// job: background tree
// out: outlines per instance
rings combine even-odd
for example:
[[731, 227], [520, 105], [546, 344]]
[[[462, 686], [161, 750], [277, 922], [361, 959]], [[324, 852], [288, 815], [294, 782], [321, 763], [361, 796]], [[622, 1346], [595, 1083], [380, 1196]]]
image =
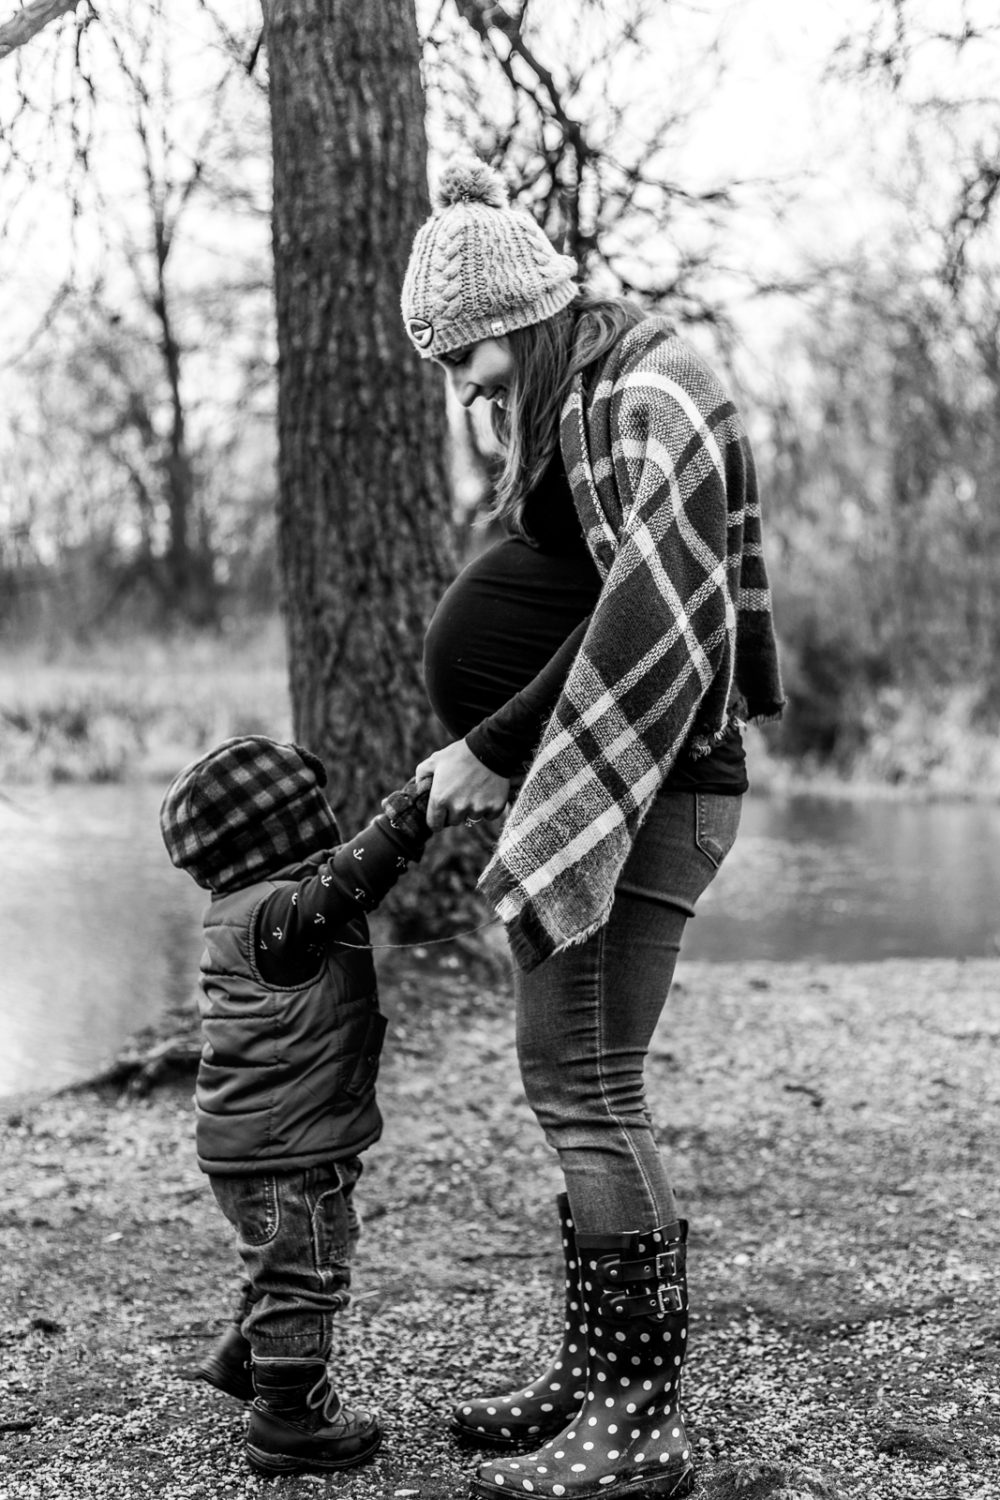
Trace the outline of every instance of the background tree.
[[[324, 755], [331, 772], [331, 799], [348, 824], [372, 813], [378, 795], [409, 775], [417, 759], [442, 738], [425, 701], [418, 666], [424, 626], [453, 568], [447, 445], [441, 377], [422, 367], [405, 338], [398, 298], [412, 236], [429, 211], [418, 42], [411, 0], [355, 5], [276, 0], [263, 7], [273, 146], [273, 248], [278, 357], [278, 535], [294, 732]], [[167, 199], [150, 167], [156, 153], [144, 112], [166, 104], [159, 78], [140, 67], [131, 73], [153, 220], [156, 270], [162, 268], [172, 244]], [[153, 446], [149, 403], [120, 380], [117, 427], [111, 401], [90, 400], [108, 420], [103, 435]], [[462, 834], [431, 855], [437, 914], [472, 883]], [[179, 385], [179, 344], [163, 316], [162, 280], [145, 303], [161, 316], [161, 344], [173, 393]], [[140, 544], [149, 543], [149, 465], [132, 462], [128, 477], [138, 498]], [[170, 467], [187, 432], [168, 429], [168, 472], [190, 490], [193, 465]], [[259, 46], [248, 49], [222, 16], [218, 31], [228, 53], [239, 51], [256, 66]], [[98, 369], [122, 377], [125, 363], [102, 343]], [[78, 54], [95, 17], [89, 7], [75, 29]], [[206, 166], [195, 156], [189, 182], [200, 181]], [[149, 13], [161, 26], [168, 20], [158, 2]], [[428, 903], [423, 931], [436, 919]], [[88, 77], [77, 61], [73, 78]], [[104, 10], [102, 30], [115, 20]], [[118, 52], [121, 39], [104, 38]]]
[[778, 613], [783, 623], [787, 685], [796, 705], [779, 736], [785, 750], [848, 770], [860, 760], [888, 779], [912, 779], [963, 735], [997, 721], [997, 646], [1000, 617], [1000, 484], [996, 464], [1000, 408], [1000, 284], [981, 279], [974, 312], [934, 278], [909, 276], [905, 268], [914, 241], [902, 234], [890, 254], [875, 264], [858, 262], [839, 284], [813, 299], [810, 321], [791, 336], [785, 348], [787, 375], [783, 397], [757, 402], [757, 414], [769, 414], [757, 451], [772, 503], [773, 535], [781, 560], [773, 573]]
[[[449, 0], [434, 7], [426, 32], [425, 53], [433, 93], [430, 123], [438, 150], [464, 144], [502, 169], [519, 203], [530, 209], [561, 250], [577, 259], [581, 276], [640, 299], [648, 306], [668, 305], [678, 323], [718, 322], [724, 318], [724, 300], [710, 283], [718, 268], [712, 230], [761, 187], [707, 171], [684, 149], [687, 130], [709, 85], [718, 85], [723, 70], [712, 25], [686, 8], [639, 0], [610, 5], [604, 0], [585, 0], [571, 7], [544, 7], [527, 0]], [[685, 33], [698, 33], [702, 99], [667, 71], [670, 40]]]
[[295, 732], [324, 755], [331, 769], [335, 804], [351, 824], [372, 811], [374, 796], [405, 778], [436, 739], [418, 671], [419, 647], [431, 610], [453, 568], [446, 436], [440, 375], [421, 367], [406, 338], [398, 305], [412, 235], [430, 211], [418, 45], [412, 0], [270, 0], [265, 9], [274, 163], [273, 241], [278, 329], [279, 535]]
[[[200, 58], [197, 79], [185, 68], [164, 0], [152, 0], [98, 24], [90, 5], [81, 6], [69, 30], [73, 57], [67, 68], [65, 37], [35, 40], [27, 53], [46, 45], [54, 66], [44, 80], [15, 57], [3, 139], [11, 179], [17, 166], [65, 226], [69, 248], [60, 283], [36, 331], [8, 353], [36, 393], [35, 417], [17, 427], [18, 446], [33, 442], [38, 453], [71, 455], [84, 473], [103, 474], [105, 505], [85, 507], [88, 515], [116, 510], [96, 527], [92, 547], [65, 548], [62, 541], [79, 530], [69, 494], [48, 507], [59, 527], [46, 523], [45, 506], [35, 506], [33, 524], [51, 568], [71, 570], [73, 613], [63, 623], [78, 631], [105, 623], [127, 606], [134, 620], [211, 624], [219, 619], [227, 572], [232, 510], [241, 489], [234, 437], [259, 450], [259, 434], [250, 430], [273, 402], [258, 403], [261, 369], [269, 360], [273, 318], [261, 196], [268, 174], [252, 162], [253, 125], [239, 77], [225, 54]], [[266, 135], [257, 131], [258, 156], [265, 161]], [[62, 178], [66, 190], [54, 200], [52, 189]], [[32, 271], [19, 264], [17, 273], [27, 283]], [[12, 498], [23, 522], [24, 497]], [[13, 236], [13, 215], [1, 232]]]
[[[101, 237], [102, 275], [77, 273], [62, 286], [29, 342], [37, 373], [0, 414], [0, 429], [17, 424], [18, 457], [0, 470], [0, 501], [14, 522], [0, 562], [10, 576], [56, 579], [85, 558], [151, 559], [168, 578], [171, 453], [185, 453], [193, 553], [207, 549], [216, 598], [225, 568], [261, 579], [272, 562], [266, 520], [274, 464], [264, 442], [234, 415], [281, 396], [280, 550], [297, 728], [327, 750], [344, 812], [368, 811], [375, 781], [400, 775], [437, 735], [419, 691], [419, 646], [428, 612], [455, 563], [440, 379], [413, 358], [398, 322], [397, 294], [411, 234], [426, 212], [418, 54], [429, 86], [428, 128], [434, 156], [469, 146], [501, 167], [514, 193], [597, 284], [665, 308], [705, 350], [740, 376], [768, 496], [793, 709], [781, 733], [786, 749], [852, 766], [879, 740], [892, 718], [968, 728], [995, 698], [998, 581], [995, 483], [997, 360], [993, 168], [1000, 110], [990, 68], [998, 26], [986, 0], [874, 0], [829, 72], [847, 83], [845, 118], [875, 99], [883, 111], [870, 171], [850, 183], [858, 238], [837, 261], [825, 248], [775, 268], [773, 216], [802, 186], [743, 181], [698, 160], [698, 115], [726, 97], [727, 38], [717, 16], [677, 0], [542, 6], [521, 0], [420, 0], [421, 43], [408, 5], [268, 4], [270, 48], [261, 46], [261, 11], [243, 1], [90, 5], [24, 7], [21, 38], [43, 11], [74, 10], [60, 25], [62, 105], [40, 110], [38, 72], [18, 65], [42, 40], [14, 52], [15, 89], [1, 99], [0, 161], [23, 169], [25, 204], [45, 175], [44, 151], [69, 141], [71, 233], [85, 252], [96, 199], [84, 170], [97, 160], [108, 73], [94, 64], [123, 48], [149, 153], [146, 283], [125, 296], [110, 235]], [[190, 267], [204, 268], [192, 209], [241, 198], [246, 163], [265, 159], [252, 127], [165, 160], [156, 100], [184, 112], [138, 45], [147, 16], [177, 37], [182, 13], [214, 17], [213, 43], [231, 79], [220, 99], [243, 99], [251, 127], [265, 124], [269, 65], [273, 119], [280, 368], [243, 348], [235, 370], [222, 368], [257, 294], [216, 269], [195, 286]], [[482, 470], [483, 449], [459, 426], [451, 449]], [[212, 436], [204, 419], [230, 389], [230, 413]], [[156, 244], [165, 283], [166, 328], [156, 304]], [[95, 217], [109, 223], [123, 212], [112, 190]], [[95, 590], [113, 590], [121, 571], [94, 569]], [[961, 720], [941, 710], [945, 692], [965, 696]], [[21, 216], [13, 211], [0, 224], [0, 250]], [[464, 504], [482, 494], [482, 474], [461, 491]], [[242, 490], [228, 475], [255, 470]]]
[[997, 723], [995, 601], [1000, 583], [1000, 498], [996, 477], [998, 230], [995, 190], [1000, 149], [1000, 97], [995, 80], [996, 8], [977, 0], [872, 0], [866, 24], [845, 37], [831, 58], [830, 75], [853, 85], [860, 108], [891, 100], [893, 129], [882, 134], [869, 181], [851, 190], [860, 230], [855, 248], [815, 279], [802, 300], [803, 314], [781, 349], [770, 391], [758, 385], [750, 402], [769, 430], [757, 446], [776, 539], [783, 554], [775, 579], [792, 711], [773, 740], [791, 755], [882, 780], [925, 781], [941, 759], [952, 759], [975, 782], [973, 745], [985, 742]]
[[1000, 199], [1000, 102], [993, 65], [1000, 36], [1000, 26], [992, 0], [922, 0], [872, 0], [868, 25], [840, 42], [833, 64], [838, 70], [888, 87], [908, 105], [916, 122], [929, 127], [937, 152], [949, 142], [954, 148], [943, 197], [941, 275], [955, 291], [975, 266], [974, 247], [996, 215]]
[[[772, 214], [787, 191], [776, 184], [744, 181], [727, 169], [707, 168], [690, 148], [692, 123], [705, 108], [707, 97], [724, 89], [725, 65], [718, 42], [725, 19], [659, 0], [583, 0], [575, 6], [542, 6], [527, 0], [429, 0], [422, 6], [429, 134], [435, 155], [470, 149], [500, 169], [516, 202], [532, 213], [560, 249], [576, 258], [582, 278], [609, 292], [629, 295], [698, 336], [713, 357], [728, 359], [738, 339], [734, 315], [738, 302], [788, 291], [790, 283], [764, 262], [734, 275], [723, 244], [733, 225], [759, 212], [766, 199]], [[496, 454], [486, 414], [451, 408], [461, 511], [466, 520], [489, 499]], [[686, 60], [698, 56], [698, 89], [691, 89]]]

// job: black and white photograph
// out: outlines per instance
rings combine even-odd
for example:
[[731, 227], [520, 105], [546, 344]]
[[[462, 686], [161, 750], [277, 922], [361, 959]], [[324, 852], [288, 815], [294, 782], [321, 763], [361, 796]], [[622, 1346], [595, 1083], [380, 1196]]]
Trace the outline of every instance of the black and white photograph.
[[1000, 14], [992, 0], [0, 0], [0, 1500], [1000, 1500]]

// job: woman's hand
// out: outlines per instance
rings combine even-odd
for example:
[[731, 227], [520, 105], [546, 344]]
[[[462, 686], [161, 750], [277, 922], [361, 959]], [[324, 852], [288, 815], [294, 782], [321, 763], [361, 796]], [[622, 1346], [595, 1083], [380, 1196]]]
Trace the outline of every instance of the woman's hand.
[[479, 761], [462, 739], [430, 754], [417, 767], [415, 773], [418, 783], [433, 782], [426, 814], [427, 825], [433, 830], [467, 821], [473, 822], [498, 816], [506, 806], [510, 785], [509, 779], [491, 771]]

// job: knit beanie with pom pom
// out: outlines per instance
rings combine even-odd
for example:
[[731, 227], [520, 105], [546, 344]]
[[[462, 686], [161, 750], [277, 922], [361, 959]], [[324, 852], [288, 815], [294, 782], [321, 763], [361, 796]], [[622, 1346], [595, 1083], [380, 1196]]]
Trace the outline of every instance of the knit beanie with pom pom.
[[506, 188], [499, 174], [479, 159], [468, 158], [452, 161], [440, 176], [436, 211], [415, 236], [402, 291], [402, 312], [408, 334], [422, 358], [430, 358], [545, 320], [568, 305], [577, 294], [575, 260], [558, 253], [536, 221], [526, 211], [510, 206]]

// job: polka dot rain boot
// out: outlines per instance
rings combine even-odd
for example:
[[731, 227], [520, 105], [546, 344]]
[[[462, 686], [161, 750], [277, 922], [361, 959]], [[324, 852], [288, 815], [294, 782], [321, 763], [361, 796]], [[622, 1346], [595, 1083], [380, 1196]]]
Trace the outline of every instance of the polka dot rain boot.
[[564, 1430], [531, 1453], [518, 1458], [495, 1459], [481, 1466], [471, 1488], [476, 1500], [508, 1500], [512, 1496], [532, 1495], [538, 1500], [597, 1500], [601, 1495], [634, 1500], [663, 1500], [688, 1494], [694, 1477], [689, 1443], [680, 1410], [680, 1382], [687, 1335], [686, 1222], [679, 1221], [659, 1229], [610, 1237], [585, 1235], [577, 1236], [584, 1306], [590, 1332], [588, 1381], [583, 1407]]
[[551, 1366], [526, 1388], [500, 1396], [470, 1399], [457, 1405], [452, 1416], [452, 1430], [462, 1441], [479, 1447], [512, 1448], [533, 1444], [563, 1429], [579, 1410], [585, 1398], [587, 1335], [581, 1295], [574, 1228], [567, 1196], [561, 1193], [557, 1199], [565, 1266], [565, 1317], [562, 1343]]

